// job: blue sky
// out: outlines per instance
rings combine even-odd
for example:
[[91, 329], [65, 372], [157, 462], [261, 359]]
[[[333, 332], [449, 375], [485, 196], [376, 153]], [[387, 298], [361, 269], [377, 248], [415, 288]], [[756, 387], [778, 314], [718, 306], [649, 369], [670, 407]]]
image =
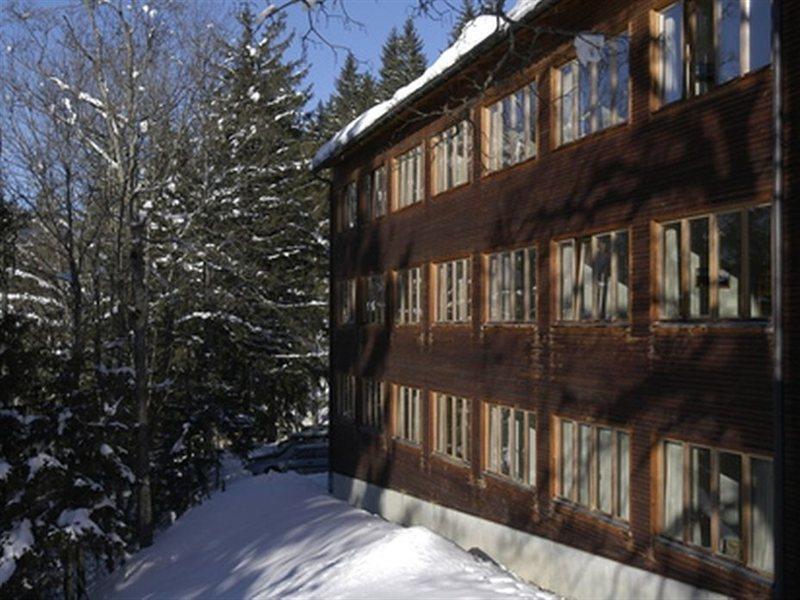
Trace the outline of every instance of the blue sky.
[[[346, 9], [352, 19], [360, 24], [345, 25], [339, 18], [318, 23], [318, 27], [331, 43], [349, 48], [364, 67], [376, 74], [380, 67], [381, 48], [393, 25], [401, 29], [406, 17], [415, 15], [414, 10], [418, 5], [418, 0], [344, 0]], [[308, 83], [313, 84], [314, 105], [318, 99], [326, 99], [332, 91], [334, 82], [346, 55], [346, 50], [339, 49], [335, 54], [331, 48], [321, 44], [310, 44], [307, 48], [309, 71]], [[424, 50], [430, 64], [447, 45], [452, 24], [452, 17], [448, 15], [440, 17], [422, 15], [415, 17], [415, 24], [424, 44]], [[287, 11], [288, 25], [296, 29], [298, 37], [307, 30], [308, 12], [298, 7], [293, 7]]]

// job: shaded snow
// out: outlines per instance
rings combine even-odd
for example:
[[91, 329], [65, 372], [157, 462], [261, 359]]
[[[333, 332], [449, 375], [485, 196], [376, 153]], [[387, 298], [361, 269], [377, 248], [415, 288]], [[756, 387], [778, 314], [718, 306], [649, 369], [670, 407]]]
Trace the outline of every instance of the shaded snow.
[[103, 533], [99, 526], [89, 517], [90, 511], [87, 507], [70, 510], [64, 510], [58, 517], [57, 524], [70, 538], [74, 540], [79, 538], [85, 534], [93, 533], [101, 536]]
[[31, 523], [29, 519], [25, 519], [16, 524], [13, 529], [0, 537], [0, 544], [2, 544], [2, 552], [0, 555], [0, 586], [10, 579], [16, 568], [16, 560], [22, 556], [34, 546], [34, 539], [31, 527]]
[[154, 545], [136, 555], [92, 593], [93, 598], [132, 598], [157, 597], [206, 598], [300, 597], [307, 598], [403, 598], [424, 597], [447, 598], [528, 598], [554, 600], [552, 595], [524, 583], [496, 565], [481, 561], [423, 527], [401, 528], [329, 496], [324, 488], [326, 477], [271, 473], [263, 476], [241, 478], [224, 491], [184, 514], [173, 526], [158, 537]]
[[8, 476], [12, 468], [10, 464], [4, 460], [0, 460], [0, 481], [4, 481]]
[[491, 15], [481, 15], [466, 24], [455, 42], [440, 54], [438, 58], [428, 67], [422, 75], [396, 91], [391, 98], [376, 105], [364, 112], [344, 127], [320, 148], [312, 160], [312, 168], [315, 168], [336, 154], [344, 147], [364, 133], [385, 116], [392, 112], [414, 94], [455, 66], [470, 52], [494, 34], [506, 30], [510, 21], [518, 21], [526, 17], [545, 0], [518, 0], [514, 7], [506, 13], [507, 20]]

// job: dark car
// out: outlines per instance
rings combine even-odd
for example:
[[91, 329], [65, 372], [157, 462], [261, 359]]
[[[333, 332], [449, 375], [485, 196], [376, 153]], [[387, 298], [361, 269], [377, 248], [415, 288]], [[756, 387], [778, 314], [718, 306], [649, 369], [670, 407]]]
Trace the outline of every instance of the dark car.
[[282, 472], [291, 471], [296, 471], [300, 473], [315, 473], [327, 471], [329, 451], [328, 442], [328, 433], [326, 427], [313, 427], [291, 434], [288, 438], [277, 444], [262, 449], [251, 454], [247, 464], [248, 470], [255, 474], [268, 473], [271, 469]]

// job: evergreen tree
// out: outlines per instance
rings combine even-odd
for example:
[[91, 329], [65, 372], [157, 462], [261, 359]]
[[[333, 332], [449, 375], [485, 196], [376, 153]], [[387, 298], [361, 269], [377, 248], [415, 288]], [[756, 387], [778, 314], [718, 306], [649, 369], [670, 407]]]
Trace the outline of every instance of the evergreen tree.
[[462, 0], [462, 5], [459, 10], [450, 35], [450, 43], [452, 44], [456, 42], [460, 35], [465, 25], [469, 22], [474, 19], [480, 14], [473, 1], [474, 0]]
[[340, 129], [378, 102], [378, 84], [370, 73], [364, 73], [359, 70], [357, 60], [352, 53], [348, 53], [341, 70], [334, 83], [334, 91], [328, 101], [317, 110], [320, 139], [323, 143]]
[[380, 72], [380, 99], [386, 99], [390, 97], [400, 88], [406, 85], [421, 75], [426, 67], [426, 61], [423, 51], [423, 44], [411, 18], [407, 18], [401, 35], [396, 28], [392, 29], [382, 49], [382, 62]]

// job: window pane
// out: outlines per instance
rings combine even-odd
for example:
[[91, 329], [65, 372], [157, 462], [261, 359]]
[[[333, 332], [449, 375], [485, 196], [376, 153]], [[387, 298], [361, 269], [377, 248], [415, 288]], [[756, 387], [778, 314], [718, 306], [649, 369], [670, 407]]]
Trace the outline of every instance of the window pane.
[[511, 257], [510, 253], [503, 253], [501, 256], [502, 271], [501, 280], [501, 319], [506, 321], [511, 319], [511, 288], [512, 272]]
[[597, 129], [604, 129], [614, 124], [612, 75], [616, 58], [614, 54], [615, 42], [612, 40], [606, 44], [602, 50], [602, 60], [596, 65], [597, 73], [597, 107], [596, 111]]
[[515, 453], [514, 476], [520, 480], [524, 480], [525, 456], [525, 435], [526, 431], [525, 422], [525, 412], [518, 410], [515, 413]]
[[750, 285], [749, 290], [750, 297], [749, 301], [751, 317], [756, 318], [768, 318], [771, 314], [771, 270], [770, 259], [771, 255], [770, 242], [771, 237], [770, 228], [770, 207], [760, 207], [749, 211], [748, 217]]
[[498, 321], [500, 316], [499, 309], [500, 287], [499, 255], [494, 254], [489, 257], [489, 321]]
[[627, 319], [629, 311], [629, 283], [628, 260], [628, 233], [623, 231], [616, 234], [615, 239], [615, 257], [617, 268], [617, 287], [616, 310], [616, 317], [620, 319]]
[[511, 424], [510, 420], [511, 416], [511, 411], [507, 408], [501, 408], [501, 461], [500, 472], [506, 475], [509, 475], [511, 471], [511, 450], [510, 446]]
[[714, 64], [715, 55], [714, 46], [714, 19], [713, 0], [694, 0], [694, 23], [692, 35], [691, 74], [693, 83], [692, 90], [694, 95], [702, 94], [710, 90], [715, 81]]
[[720, 535], [718, 552], [726, 556], [737, 559], [742, 559], [741, 532], [741, 497], [742, 481], [741, 458], [738, 454], [724, 453], [719, 453], [719, 507]]
[[527, 482], [531, 485], [536, 486], [536, 422], [534, 414], [528, 413], [528, 477]]
[[589, 319], [593, 318], [594, 314], [593, 300], [595, 283], [595, 271], [592, 258], [591, 241], [588, 237], [580, 241], [580, 251], [581, 295], [581, 306], [580, 315], [582, 319]]
[[581, 424], [579, 427], [579, 446], [578, 469], [578, 502], [583, 505], [587, 506], [591, 505], [590, 493], [591, 471], [590, 459], [591, 455], [592, 437], [592, 431], [591, 426]]
[[561, 475], [560, 479], [561, 483], [561, 495], [566, 498], [572, 499], [574, 494], [573, 461], [573, 446], [574, 424], [569, 421], [561, 421]]
[[664, 502], [664, 534], [670, 537], [683, 540], [683, 444], [667, 442], [664, 446], [665, 450], [665, 479]]
[[690, 220], [689, 225], [690, 234], [689, 281], [689, 291], [690, 317], [695, 318], [709, 315], [709, 245], [708, 218]]
[[718, 281], [719, 295], [719, 313], [721, 317], [736, 318], [739, 314], [739, 300], [741, 269], [741, 216], [739, 212], [718, 215], [719, 246], [719, 277]]
[[528, 249], [528, 256], [527, 264], [528, 274], [528, 280], [529, 310], [528, 319], [533, 322], [536, 318], [536, 304], [537, 300], [536, 289], [536, 251], [533, 249]]
[[628, 33], [617, 37], [614, 41], [616, 57], [617, 83], [614, 92], [614, 107], [616, 112], [617, 122], [623, 122], [628, 120], [629, 88], [629, 38]]
[[532, 83], [527, 87], [528, 97], [528, 133], [527, 140], [526, 157], [531, 157], [536, 155], [536, 117], [537, 113], [536, 109], [537, 105], [536, 84]]
[[771, 63], [771, 2], [767, 0], [747, 0], [747, 6], [749, 14], [749, 69], [754, 70]]
[[574, 251], [574, 244], [570, 242], [560, 244], [560, 259], [561, 281], [560, 289], [561, 299], [561, 318], [564, 320], [572, 320], [575, 318], [574, 305], [574, 292], [575, 288], [574, 277], [575, 272]]
[[773, 491], [773, 463], [769, 460], [751, 458], [751, 484], [752, 488], [751, 505], [752, 516], [751, 521], [751, 553], [750, 561], [753, 566], [763, 571], [772, 572], [774, 567], [773, 552], [774, 505]]
[[617, 432], [617, 491], [618, 511], [617, 516], [625, 520], [629, 519], [630, 452], [630, 445], [629, 434], [622, 432]]
[[665, 104], [681, 99], [684, 94], [683, 55], [683, 2], [677, 2], [661, 12], [660, 25], [662, 63], [661, 64], [661, 79], [662, 99]]
[[614, 315], [612, 300], [611, 269], [611, 256], [612, 248], [610, 235], [603, 235], [596, 238], [596, 251], [594, 259], [595, 270], [594, 277], [596, 282], [594, 306], [596, 307], [597, 318], [602, 319], [611, 319]]
[[573, 63], [570, 63], [561, 68], [561, 104], [560, 108], [561, 130], [561, 144], [575, 140], [574, 123], [574, 117], [576, 89], [576, 82], [574, 74]]
[[720, 84], [739, 76], [741, 68], [740, 45], [740, 32], [742, 16], [741, 7], [741, 0], [718, 0], [718, 43], [717, 66], [717, 79]]
[[513, 287], [514, 295], [514, 312], [513, 319], [518, 322], [525, 320], [525, 263], [525, 251], [520, 250], [513, 253], [513, 257], [514, 263], [513, 267], [514, 281]]
[[692, 448], [691, 453], [691, 499], [690, 518], [691, 540], [694, 544], [707, 548], [711, 547], [711, 516], [712, 512], [711, 501], [711, 454], [708, 449]]
[[680, 273], [681, 263], [680, 259], [681, 231], [680, 222], [664, 226], [663, 231], [663, 267], [662, 316], [669, 319], [680, 318]]
[[574, 61], [573, 66], [573, 73], [577, 71], [578, 75], [577, 90], [578, 88], [578, 124], [579, 128], [578, 137], [581, 137], [590, 133], [596, 129], [596, 101], [593, 97], [593, 86], [597, 84], [593, 74], [594, 70], [597, 66], [593, 63], [580, 64]]
[[598, 431], [598, 479], [597, 483], [598, 491], [598, 507], [603, 513], [612, 514], [612, 468], [613, 463], [612, 452], [612, 430], [605, 428], [600, 428]]

